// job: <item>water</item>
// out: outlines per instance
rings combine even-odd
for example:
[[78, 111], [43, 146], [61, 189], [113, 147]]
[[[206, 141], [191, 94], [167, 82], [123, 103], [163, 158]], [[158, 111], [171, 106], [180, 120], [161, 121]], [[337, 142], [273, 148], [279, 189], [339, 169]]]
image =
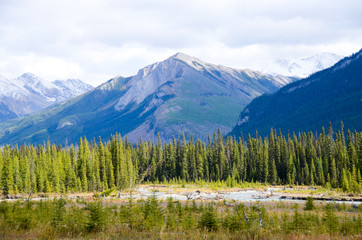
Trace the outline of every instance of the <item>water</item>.
[[[171, 198], [174, 200], [191, 200], [195, 199], [210, 200], [232, 200], [244, 202], [251, 201], [286, 201], [303, 202], [306, 200], [292, 199], [282, 199], [280, 195], [273, 193], [280, 188], [269, 188], [265, 191], [250, 190], [234, 192], [222, 193], [199, 193], [195, 192], [175, 193], [171, 193], [155, 191], [151, 191], [147, 189], [143, 188], [138, 188], [134, 190], [140, 193], [138, 194], [132, 194], [132, 197], [136, 199], [145, 199], [149, 197], [154, 195], [157, 199], [161, 199], [165, 200]], [[346, 201], [339, 201], [327, 200], [323, 201], [315, 200], [317, 202], [328, 202], [339, 203], [354, 204], [358, 205], [362, 202]], [[128, 194], [120, 196], [123, 198], [128, 198], [131, 196]]]
[[[222, 193], [210, 192], [212, 193], [202, 192], [191, 192], [175, 193], [158, 191], [154, 191], [143, 187], [135, 188], [136, 193], [128, 194], [120, 194], [118, 198], [121, 199], [127, 199], [131, 197], [135, 199], [146, 199], [149, 197], [154, 196], [158, 199], [166, 200], [171, 197], [174, 200], [183, 201], [196, 199], [207, 200], [233, 200], [242, 202], [255, 201], [284, 201], [303, 202], [306, 200], [292, 199], [282, 199], [280, 195], [273, 193], [280, 188], [268, 188], [267, 191], [248, 190], [244, 191]], [[339, 201], [327, 200], [323, 201], [315, 200], [315, 202], [325, 202], [342, 203], [359, 205], [362, 202], [346, 201]], [[49, 198], [32, 198], [32, 201], [46, 200]], [[6, 201], [17, 201], [17, 199], [6, 199]]]

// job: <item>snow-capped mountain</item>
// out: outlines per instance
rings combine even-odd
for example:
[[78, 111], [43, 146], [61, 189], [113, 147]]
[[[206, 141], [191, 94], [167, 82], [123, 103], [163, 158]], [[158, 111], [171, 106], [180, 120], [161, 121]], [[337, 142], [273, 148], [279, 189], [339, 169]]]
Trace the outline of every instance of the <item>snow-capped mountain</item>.
[[25, 73], [17, 78], [9, 80], [4, 77], [0, 76], [0, 121], [8, 120], [20, 117], [43, 109], [55, 103], [59, 103], [88, 91], [92, 89], [93, 87], [79, 80], [67, 80], [65, 81], [59, 80], [52, 82], [47, 81], [30, 73]]
[[332, 66], [344, 57], [331, 53], [321, 53], [313, 56], [301, 59], [291, 59], [287, 58], [279, 59], [275, 61], [271, 64], [262, 70], [262, 72], [272, 74], [288, 76], [292, 76], [304, 78], [318, 71], [323, 70]]
[[158, 133], [162, 140], [171, 140], [172, 136], [179, 137], [183, 131], [187, 137], [191, 134], [195, 137], [205, 139], [219, 128], [225, 133], [230, 131], [240, 112], [252, 99], [266, 93], [272, 93], [295, 79], [288, 77], [274, 76], [251, 70], [240, 70], [207, 63], [201, 60], [182, 53], [178, 53], [162, 61], [155, 63], [140, 69], [136, 75], [127, 78], [115, 77], [89, 92], [64, 104], [54, 106], [36, 115], [27, 117], [3, 131], [3, 138], [0, 139], [0, 143], [30, 142], [35, 143], [41, 142], [47, 138], [51, 138], [52, 142], [63, 144], [67, 138], [68, 143], [77, 142], [81, 135], [91, 139], [95, 137], [107, 138], [112, 134], [119, 133], [130, 141], [135, 142], [140, 138], [157, 141]]

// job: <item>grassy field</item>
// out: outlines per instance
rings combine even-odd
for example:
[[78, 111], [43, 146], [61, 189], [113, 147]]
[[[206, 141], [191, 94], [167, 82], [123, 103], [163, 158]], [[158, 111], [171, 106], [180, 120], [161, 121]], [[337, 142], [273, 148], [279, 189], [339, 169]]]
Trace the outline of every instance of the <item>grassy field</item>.
[[323, 203], [312, 203], [312, 210], [306, 210], [306, 204], [302, 202], [295, 203], [289, 202], [253, 202], [243, 203], [232, 201], [192, 201], [158, 200], [154, 197], [138, 200], [129, 199], [116, 202], [95, 197], [90, 199], [66, 199], [62, 198], [46, 201], [30, 201], [0, 202], [0, 239], [146, 239], [362, 239], [362, 228], [361, 208], [356, 208], [349, 204]]

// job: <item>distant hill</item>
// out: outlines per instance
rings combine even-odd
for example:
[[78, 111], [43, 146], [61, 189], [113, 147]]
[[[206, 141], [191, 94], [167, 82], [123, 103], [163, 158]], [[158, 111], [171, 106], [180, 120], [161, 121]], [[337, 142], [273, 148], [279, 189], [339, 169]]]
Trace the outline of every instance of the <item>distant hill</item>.
[[30, 73], [26, 73], [17, 78], [9, 80], [1, 76], [0, 77], [0, 122], [18, 118], [31, 113], [37, 112], [46, 108], [53, 104], [62, 102], [69, 99], [89, 91], [94, 88], [92, 86], [76, 79], [69, 79], [65, 81], [59, 80], [53, 82], [49, 82]]
[[279, 59], [275, 61], [263, 69], [262, 72], [279, 75], [299, 77], [302, 78], [307, 77], [315, 72], [323, 70], [332, 66], [344, 57], [331, 53], [321, 53], [306, 58], [300, 59], [295, 59], [285, 58]]
[[229, 132], [237, 119], [240, 112], [252, 99], [265, 93], [271, 93], [296, 79], [282, 76], [273, 76], [250, 70], [240, 70], [207, 63], [183, 53], [179, 53], [163, 61], [155, 63], [139, 70], [136, 75], [128, 78], [116, 77], [101, 85], [88, 93], [14, 123], [0, 134], [0, 144], [23, 143], [41, 143], [47, 139], [55, 143], [78, 142], [81, 135], [90, 138], [109, 138], [110, 134], [120, 133], [131, 141], [135, 142], [140, 138], [151, 140], [157, 139], [158, 132], [163, 140], [171, 140], [173, 135], [180, 136], [183, 131], [187, 134], [192, 134], [196, 137], [204, 139], [219, 128], [224, 132]]
[[307, 131], [320, 132], [322, 126], [328, 127], [330, 121], [335, 128], [339, 128], [341, 120], [343, 121], [345, 128], [353, 130], [362, 131], [362, 50], [350, 57], [346, 57], [330, 68], [316, 73], [305, 79], [291, 83], [277, 91], [276, 93], [259, 97], [253, 100], [240, 114], [237, 124], [231, 132], [232, 135], [239, 136], [241, 131], [245, 134], [249, 133], [254, 134], [256, 129], [260, 135], [267, 135], [271, 128], [280, 129], [285, 133], [289, 132]]

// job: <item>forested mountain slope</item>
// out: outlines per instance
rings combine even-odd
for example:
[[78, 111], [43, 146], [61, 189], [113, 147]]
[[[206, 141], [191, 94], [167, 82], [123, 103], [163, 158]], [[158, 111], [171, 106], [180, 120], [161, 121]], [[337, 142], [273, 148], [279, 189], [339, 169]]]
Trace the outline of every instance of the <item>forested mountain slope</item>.
[[280, 129], [283, 133], [303, 131], [316, 131], [320, 132], [322, 126], [327, 127], [330, 121], [332, 126], [339, 127], [342, 120], [346, 129], [362, 131], [362, 50], [349, 57], [343, 59], [330, 68], [316, 73], [307, 78], [292, 83], [282, 88], [274, 94], [261, 96], [253, 100], [241, 113], [238, 121], [231, 134], [236, 136], [240, 135], [240, 132], [254, 134], [257, 130], [259, 134], [264, 136], [269, 134], [271, 128]]

